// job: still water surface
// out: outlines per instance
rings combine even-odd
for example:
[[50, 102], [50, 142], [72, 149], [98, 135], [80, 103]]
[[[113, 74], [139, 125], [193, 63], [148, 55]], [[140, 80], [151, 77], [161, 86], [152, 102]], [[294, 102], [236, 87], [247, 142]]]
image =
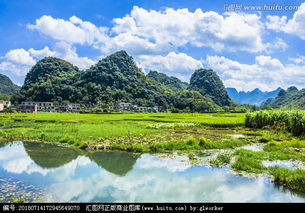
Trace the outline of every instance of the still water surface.
[[[75, 151], [69, 148], [65, 148], [50, 144], [13, 142], [11, 143], [0, 143], [0, 197], [5, 200], [5, 196], [9, 194], [31, 196], [30, 190], [34, 195], [43, 194], [41, 199], [48, 201], [81, 202], [305, 202], [304, 194], [297, 193], [275, 186], [267, 177], [248, 178], [233, 174], [229, 168], [212, 168], [205, 166], [192, 166], [178, 159], [160, 158], [147, 154], [138, 155], [121, 152], [98, 152], [92, 153]], [[29, 201], [40, 201], [34, 199]]]

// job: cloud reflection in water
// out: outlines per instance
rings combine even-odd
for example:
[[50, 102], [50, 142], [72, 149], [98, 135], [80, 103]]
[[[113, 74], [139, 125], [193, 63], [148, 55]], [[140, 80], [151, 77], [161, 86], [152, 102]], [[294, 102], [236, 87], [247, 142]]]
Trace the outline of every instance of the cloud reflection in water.
[[[61, 201], [84, 202], [195, 202], [305, 202], [304, 197], [299, 196], [288, 191], [284, 192], [277, 188], [264, 177], [256, 178], [247, 178], [232, 174], [229, 168], [210, 168], [202, 166], [191, 166], [179, 160], [175, 160], [167, 158], [158, 158], [148, 154], [144, 154], [140, 156], [130, 156], [126, 154], [105, 155], [101, 154], [92, 158], [88, 152], [86, 155], [78, 155], [75, 159], [71, 158], [70, 162], [63, 161], [64, 164], [55, 168], [43, 168], [35, 163], [32, 159], [38, 159], [28, 154], [34, 155], [39, 154], [43, 159], [43, 155], [34, 149], [30, 152], [24, 148], [21, 142], [8, 145], [0, 149], [0, 167], [7, 172], [17, 175], [30, 175], [39, 174], [42, 182], [48, 180], [47, 186], [48, 191]], [[114, 162], [105, 158], [115, 157]], [[48, 161], [48, 155], [46, 155], [44, 160]]]

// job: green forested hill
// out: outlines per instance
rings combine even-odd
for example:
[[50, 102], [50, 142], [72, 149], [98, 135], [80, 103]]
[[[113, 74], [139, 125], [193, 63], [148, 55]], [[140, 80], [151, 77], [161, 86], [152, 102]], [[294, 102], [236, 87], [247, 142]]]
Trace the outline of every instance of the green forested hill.
[[200, 112], [204, 111], [215, 110], [217, 107], [214, 101], [208, 97], [203, 96], [200, 92], [195, 90], [189, 89], [189, 83], [183, 82], [179, 79], [175, 77], [171, 77], [166, 75], [166, 74], [155, 71], [150, 71], [146, 76], [151, 79], [161, 88], [165, 91], [171, 95], [168, 98], [169, 105], [181, 110], [184, 109], [188, 109], [192, 111], [196, 111]]
[[232, 102], [222, 82], [219, 77], [213, 70], [209, 69], [199, 69], [195, 71], [191, 77], [190, 82], [190, 89], [198, 91], [203, 95], [212, 99], [217, 105], [222, 106], [228, 106], [232, 104]]
[[175, 91], [179, 91], [184, 90], [188, 88], [189, 84], [185, 82], [183, 82], [179, 79], [175, 77], [171, 76], [172, 77], [167, 76], [166, 74], [155, 71], [150, 71], [147, 75], [147, 77], [151, 78], [151, 79], [156, 81], [159, 85], [164, 85]]
[[12, 101], [16, 103], [26, 100], [41, 101], [56, 101], [60, 102], [67, 101], [80, 103], [84, 105], [90, 105], [94, 104], [107, 105], [122, 102], [130, 102], [142, 106], [163, 106], [167, 108], [187, 109], [198, 111], [207, 111], [212, 110], [218, 107], [215, 103], [221, 106], [230, 105], [230, 100], [226, 92], [221, 81], [213, 71], [209, 71], [205, 74], [205, 70], [197, 70], [192, 77], [190, 86], [186, 83], [174, 77], [170, 77], [164, 74], [153, 71], [146, 76], [136, 64], [132, 57], [128, 55], [125, 51], [119, 51], [101, 60], [87, 70], [81, 71], [75, 66], [63, 60], [57, 58], [49, 57], [43, 59], [35, 64], [25, 78], [25, 82], [19, 93], [13, 96]]
[[298, 90], [296, 87], [292, 86], [293, 87], [289, 87], [286, 91], [282, 89], [279, 93], [277, 97], [273, 99], [268, 99], [264, 104], [264, 105], [268, 105], [274, 108], [280, 108], [299, 109], [305, 109], [305, 89]]
[[146, 77], [144, 73], [137, 66], [132, 57], [128, 55], [125, 51], [119, 51], [103, 59], [82, 74], [76, 83], [76, 88], [82, 88], [82, 95], [84, 93], [83, 102], [91, 102], [93, 103], [102, 102], [106, 104], [113, 103], [118, 101], [129, 102], [140, 105], [168, 105], [167, 97], [169, 95], [153, 81]]
[[9, 77], [6, 76], [2, 74], [0, 74], [0, 94], [3, 95], [8, 95], [8, 96], [12, 95], [16, 93], [20, 90], [20, 87], [14, 84], [9, 78]]
[[25, 100], [30, 101], [61, 101], [65, 100], [74, 101], [78, 100], [83, 96], [75, 90], [74, 84], [76, 76], [79, 71], [77, 67], [63, 60], [57, 58], [51, 57], [46, 57], [33, 66], [26, 76], [24, 84], [18, 94], [12, 97], [12, 101], [16, 102], [20, 102]]

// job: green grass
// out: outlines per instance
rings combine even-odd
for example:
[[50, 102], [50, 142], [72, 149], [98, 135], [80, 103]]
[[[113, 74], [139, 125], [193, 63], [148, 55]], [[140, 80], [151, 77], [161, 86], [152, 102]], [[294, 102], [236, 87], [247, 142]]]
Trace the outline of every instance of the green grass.
[[262, 160], [268, 159], [268, 154], [262, 151], [255, 152], [255, 151], [248, 150], [244, 149], [239, 149], [234, 152], [234, 154], [236, 157], [235, 162], [230, 166], [236, 171], [244, 171], [250, 173], [260, 173], [264, 172], [266, 168], [262, 165]]
[[[225, 127], [243, 126], [244, 114], [216, 113], [212, 114], [162, 113], [145, 113], [123, 114], [89, 114], [67, 113], [21, 113], [5, 114], [0, 114], [0, 139], [5, 140], [44, 141], [65, 143], [84, 148], [91, 144], [100, 143], [104, 143], [106, 139], [117, 142], [119, 137], [124, 139], [122, 140], [129, 141], [135, 137], [145, 136], [153, 138], [158, 133], [162, 133], [167, 134], [168, 128], [173, 129], [190, 128], [194, 123], [194, 127], [201, 126], [200, 128], [216, 126]], [[165, 143], [162, 147], [166, 150], [170, 150], [172, 146], [180, 149], [183, 145], [178, 143], [174, 145]], [[167, 125], [165, 129], [161, 128], [147, 128], [156, 124]], [[123, 145], [128, 146], [133, 150], [142, 150], [137, 146], [129, 145]]]
[[294, 170], [292, 170], [284, 168], [275, 167], [270, 170], [270, 174], [274, 177], [274, 181], [275, 183], [283, 185], [288, 188], [299, 191], [305, 192], [305, 170], [298, 169]]
[[[231, 140], [217, 141], [210, 141], [204, 138], [203, 137], [198, 140], [193, 137], [190, 137], [185, 140], [169, 141], [164, 141], [147, 144], [135, 143], [110, 143], [111, 147], [114, 149], [135, 152], [164, 152], [176, 150], [190, 150], [188, 151], [194, 150], [213, 149], [232, 148], [243, 145], [245, 143], [243, 142], [238, 140], [238, 141]], [[213, 146], [209, 144], [214, 144]]]
[[297, 151], [289, 150], [284, 150], [282, 151], [277, 151], [269, 152], [269, 160], [297, 160], [305, 162], [305, 158], [304, 154], [296, 152]]
[[223, 149], [234, 148], [242, 146], [246, 144], [247, 144], [247, 140], [241, 139], [239, 140], [228, 139], [224, 140], [206, 141], [203, 145], [202, 147], [205, 149]]
[[168, 141], [156, 143], [148, 144], [150, 145], [136, 144], [119, 144], [115, 143], [111, 146], [115, 149], [124, 150], [134, 152], [162, 152], [176, 150], [196, 150], [201, 149], [203, 148], [199, 146], [199, 141], [192, 137], [190, 137], [185, 140], [177, 141]]
[[[232, 169], [239, 172], [243, 171], [249, 173], [253, 173], [257, 174], [262, 173], [268, 173], [274, 177], [274, 182], [285, 186], [291, 189], [300, 191], [305, 192], [305, 170], [298, 169], [294, 170], [284, 168], [274, 167], [269, 168], [262, 165], [262, 161], [265, 160], [271, 161], [278, 160], [294, 160], [305, 161], [305, 157], [304, 154], [297, 151], [289, 150], [284, 149], [288, 147], [299, 146], [296, 141], [292, 141], [287, 144], [283, 141], [284, 145], [280, 143], [280, 144], [273, 145], [274, 142], [269, 142], [264, 151], [254, 151], [243, 149], [235, 150], [234, 154], [236, 157], [235, 162], [231, 165]], [[269, 148], [274, 146], [278, 147], [276, 149], [272, 148], [272, 149]]]
[[5, 120], [14, 120], [18, 122], [26, 121], [43, 122], [51, 122], [74, 123], [98, 123], [116, 121], [144, 122], [148, 124], [155, 122], [174, 122], [179, 123], [183, 122], [190, 123], [199, 123], [203, 125], [212, 126], [229, 126], [227, 127], [236, 126], [242, 126], [244, 123], [245, 113], [233, 113], [235, 114], [227, 113], [145, 113], [123, 114], [89, 114], [67, 113], [33, 113], [29, 114], [21, 113], [16, 113], [14, 114], [1, 114], [0, 117], [1, 123]]
[[305, 141], [302, 141], [298, 139], [291, 139], [293, 140], [285, 141], [270, 141], [264, 148], [265, 151], [275, 151], [282, 150], [286, 148], [292, 147], [293, 148], [305, 148]]
[[238, 156], [234, 163], [230, 166], [234, 169], [232, 170], [240, 171], [244, 171], [250, 173], [260, 173], [264, 172], [266, 168], [263, 166], [261, 160], [260, 160], [253, 158], [241, 156]]
[[220, 155], [219, 153], [215, 159], [212, 159], [208, 162], [212, 165], [218, 167], [225, 166], [229, 164], [231, 160], [232, 156], [231, 154], [225, 153], [220, 153]]
[[304, 153], [300, 152], [299, 152], [296, 150], [283, 149], [281, 150], [275, 149], [277, 150], [271, 150], [268, 148], [266, 148], [269, 144], [268, 145], [264, 147], [264, 151], [254, 151], [243, 149], [236, 150], [234, 153], [235, 156], [242, 157], [252, 159], [261, 160], [259, 161], [266, 160], [272, 161], [279, 160], [297, 160], [305, 162], [305, 157]]
[[234, 152], [234, 155], [243, 157], [248, 158], [250, 158], [262, 160], [267, 160], [268, 158], [268, 153], [263, 151], [255, 151], [244, 149], [239, 149]]

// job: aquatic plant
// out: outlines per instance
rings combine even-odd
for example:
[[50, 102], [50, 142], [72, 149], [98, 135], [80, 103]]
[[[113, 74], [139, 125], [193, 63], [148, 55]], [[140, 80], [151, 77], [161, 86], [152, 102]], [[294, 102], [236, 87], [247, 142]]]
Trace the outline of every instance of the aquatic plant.
[[202, 148], [207, 149], [225, 149], [238, 147], [244, 145], [248, 143], [247, 140], [241, 139], [239, 140], [228, 139], [224, 140], [220, 140], [210, 141], [205, 141], [203, 144]]
[[276, 166], [277, 167], [273, 167], [270, 171], [270, 174], [274, 177], [274, 181], [275, 183], [283, 185], [291, 189], [300, 191], [305, 192], [305, 170], [298, 169], [294, 170], [289, 169], [285, 168], [280, 168]]
[[298, 149], [303, 148], [305, 148], [305, 141], [301, 140], [294, 138], [296, 139], [281, 141], [275, 141], [273, 140], [268, 143], [264, 148], [265, 151], [273, 151], [284, 150], [286, 148], [287, 151], [290, 148], [294, 148], [295, 151], [301, 151]]
[[262, 165], [262, 161], [251, 157], [239, 156], [238, 156], [235, 161], [231, 166], [235, 171], [245, 171], [249, 173], [261, 173], [267, 168]]
[[219, 153], [215, 159], [212, 159], [208, 162], [212, 165], [218, 167], [224, 166], [229, 164], [231, 160], [232, 156], [231, 154], [227, 153], [220, 153], [220, 155]]

